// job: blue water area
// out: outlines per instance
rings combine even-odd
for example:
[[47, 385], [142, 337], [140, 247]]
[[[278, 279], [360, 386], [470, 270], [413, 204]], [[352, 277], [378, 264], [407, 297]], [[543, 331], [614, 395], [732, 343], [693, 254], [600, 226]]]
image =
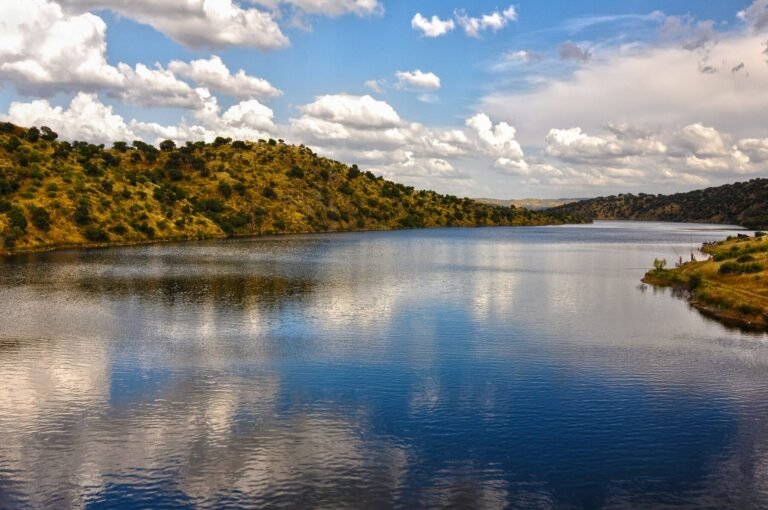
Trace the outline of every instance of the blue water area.
[[711, 225], [599, 222], [593, 225], [532, 228], [455, 229], [278, 237], [38, 254], [0, 260], [0, 508], [755, 508], [768, 506], [768, 336], [732, 329], [699, 314], [679, 295], [641, 285], [640, 279], [655, 258], [689, 258], [701, 243], [734, 234], [734, 228]]

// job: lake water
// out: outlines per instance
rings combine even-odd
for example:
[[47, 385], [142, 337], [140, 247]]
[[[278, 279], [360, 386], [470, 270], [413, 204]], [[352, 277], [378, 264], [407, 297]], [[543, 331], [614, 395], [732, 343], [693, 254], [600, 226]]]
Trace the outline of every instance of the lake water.
[[692, 246], [734, 233], [721, 227], [681, 224], [601, 222], [589, 226], [439, 230], [297, 236], [39, 254], [0, 260], [0, 508], [415, 508], [419, 507], [532, 508], [749, 508], [768, 505], [768, 336], [729, 329], [706, 318], [667, 291], [641, 287], [639, 281], [655, 257], [689, 257]]

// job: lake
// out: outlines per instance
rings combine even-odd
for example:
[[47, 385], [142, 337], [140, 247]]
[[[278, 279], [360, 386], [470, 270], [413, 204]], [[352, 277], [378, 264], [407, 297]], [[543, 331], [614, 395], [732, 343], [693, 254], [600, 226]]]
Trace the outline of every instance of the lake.
[[725, 226], [601, 221], [593, 225], [529, 228], [447, 229], [275, 237], [27, 255], [0, 259], [0, 508], [468, 508], [753, 508], [768, 504], [768, 336], [730, 329], [699, 314], [671, 292], [642, 286], [639, 281], [655, 257], [689, 258], [692, 247], [735, 233]]

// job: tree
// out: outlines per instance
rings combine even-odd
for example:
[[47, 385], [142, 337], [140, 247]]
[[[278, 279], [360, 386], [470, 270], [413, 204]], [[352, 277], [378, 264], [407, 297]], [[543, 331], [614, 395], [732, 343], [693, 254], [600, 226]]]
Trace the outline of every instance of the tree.
[[47, 126], [42, 126], [41, 128], [42, 136], [41, 136], [44, 140], [49, 141], [55, 141], [58, 137], [58, 133], [54, 132], [52, 129]]
[[38, 141], [40, 137], [40, 131], [37, 127], [33, 127], [28, 130], [26, 134], [26, 138], [29, 142], [33, 142], [33, 143]]
[[113, 149], [119, 152], [124, 153], [128, 150], [128, 145], [126, 142], [122, 141], [117, 141], [119, 142], [114, 142], [113, 147]]
[[161, 151], [169, 152], [175, 149], [176, 147], [176, 143], [171, 140], [165, 140], [160, 143], [159, 147]]
[[667, 264], [667, 263], [666, 259], [654, 259], [654, 267], [657, 272], [660, 272], [664, 270]]

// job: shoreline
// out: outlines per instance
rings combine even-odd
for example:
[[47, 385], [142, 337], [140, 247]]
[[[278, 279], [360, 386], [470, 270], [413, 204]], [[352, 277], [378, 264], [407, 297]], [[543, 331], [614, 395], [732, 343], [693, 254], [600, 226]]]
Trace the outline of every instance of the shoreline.
[[642, 279], [643, 283], [662, 288], [668, 287], [683, 292], [689, 305], [704, 315], [729, 326], [751, 331], [768, 332], [768, 238], [761, 231], [754, 237], [741, 234], [722, 241], [703, 245], [701, 251], [709, 256], [709, 260], [687, 262], [672, 269], [665, 268], [666, 261], [655, 260], [656, 268], [648, 271]]
[[356, 229], [291, 231], [228, 235], [214, 235], [198, 237], [176, 237], [149, 239], [121, 242], [95, 243], [80, 243], [36, 246], [9, 251], [0, 249], [0, 259], [7, 259], [17, 256], [68, 251], [103, 250], [113, 248], [118, 248], [176, 243], [192, 243], [204, 241], [246, 239], [258, 239], [262, 238], [322, 234], [338, 234], [376, 232], [389, 232], [444, 229], [461, 229], [543, 227], [592, 224], [590, 223], [552, 223], [512, 225], [459, 225], [451, 226], [445, 225], [414, 228], [392, 228]]

